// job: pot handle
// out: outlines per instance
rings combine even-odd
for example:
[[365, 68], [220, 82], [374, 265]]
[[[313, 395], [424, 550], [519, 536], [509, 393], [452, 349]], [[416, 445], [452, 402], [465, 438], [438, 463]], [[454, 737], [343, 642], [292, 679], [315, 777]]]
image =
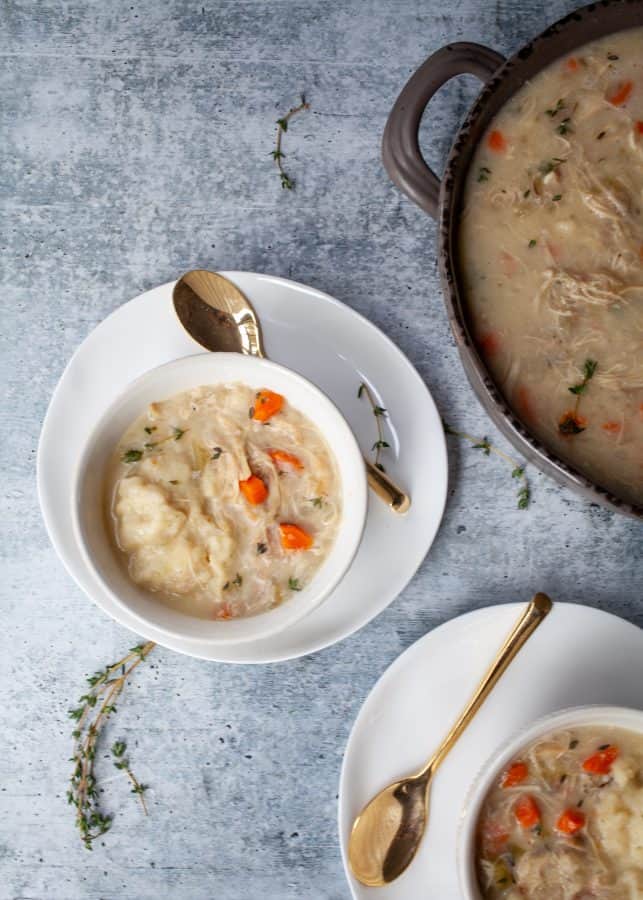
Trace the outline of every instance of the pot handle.
[[458, 42], [446, 46], [431, 55], [411, 77], [402, 90], [393, 107], [386, 123], [382, 144], [382, 152], [384, 165], [393, 182], [415, 203], [437, 220], [440, 181], [424, 159], [419, 147], [418, 134], [421, 118], [430, 100], [441, 86], [452, 77], [462, 74], [472, 74], [484, 82], [505, 62], [505, 58], [500, 54], [482, 45], [469, 42]]

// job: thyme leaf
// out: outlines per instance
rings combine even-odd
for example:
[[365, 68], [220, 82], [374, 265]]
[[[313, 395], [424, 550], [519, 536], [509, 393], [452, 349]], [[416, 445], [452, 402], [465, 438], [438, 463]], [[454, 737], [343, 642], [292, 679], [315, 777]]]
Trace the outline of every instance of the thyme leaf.
[[133, 449], [129, 449], [122, 455], [122, 461], [129, 464], [137, 462], [142, 458], [143, 454], [143, 450]]
[[385, 440], [381, 420], [388, 415], [387, 409], [377, 403], [371, 389], [364, 381], [359, 386], [357, 393], [358, 400], [366, 396], [369, 402], [377, 424], [377, 430], [378, 438], [371, 448], [375, 453], [374, 465], [381, 471], [385, 472], [385, 469], [380, 460], [381, 450], [389, 448], [390, 444]]
[[517, 494], [517, 508], [523, 511], [529, 507], [531, 499], [531, 491], [525, 468], [525, 464], [521, 465], [515, 460], [503, 451], [492, 444], [487, 437], [478, 438], [468, 433], [453, 428], [443, 420], [443, 427], [446, 434], [462, 438], [471, 443], [473, 449], [481, 449], [486, 457], [493, 453], [501, 458], [512, 466], [511, 477], [518, 480], [521, 484]]
[[295, 591], [299, 591], [303, 589], [298, 579], [291, 576], [288, 581], [288, 586], [290, 590]]
[[286, 172], [283, 167], [282, 160], [286, 157], [282, 149], [282, 137], [288, 130], [289, 123], [292, 117], [305, 110], [309, 109], [310, 105], [302, 94], [300, 105], [292, 108], [283, 116], [276, 120], [277, 130], [276, 147], [270, 152], [272, 157], [277, 166], [282, 189], [292, 190], [294, 186], [294, 182]]
[[[75, 823], [85, 848], [92, 850], [93, 841], [108, 831], [112, 824], [112, 818], [102, 813], [99, 804], [99, 792], [94, 766], [97, 748], [102, 731], [110, 716], [116, 713], [115, 701], [120, 696], [132, 673], [147, 657], [156, 645], [151, 641], [132, 647], [124, 657], [87, 677], [88, 691], [80, 698], [78, 707], [69, 710], [69, 716], [76, 724], [72, 732], [74, 748], [71, 760], [73, 765], [67, 797], [67, 802], [75, 807]], [[140, 786], [129, 769], [129, 761], [124, 765], [125, 743], [117, 740], [111, 748], [119, 768], [125, 769], [133, 784]], [[141, 802], [146, 813], [141, 791]]]

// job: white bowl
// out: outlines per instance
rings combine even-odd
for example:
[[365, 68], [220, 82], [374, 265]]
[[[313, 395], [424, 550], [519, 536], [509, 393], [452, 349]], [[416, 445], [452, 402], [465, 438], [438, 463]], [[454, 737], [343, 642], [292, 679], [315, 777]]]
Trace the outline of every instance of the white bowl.
[[464, 900], [483, 900], [478, 884], [475, 863], [476, 841], [476, 827], [484, 801], [493, 784], [511, 761], [519, 755], [520, 751], [535, 740], [549, 733], [573, 727], [596, 725], [618, 727], [643, 734], [643, 711], [629, 708], [612, 706], [581, 706], [558, 711], [541, 718], [528, 727], [524, 728], [488, 759], [474, 780], [465, 801], [459, 829], [457, 851], [457, 862], [461, 889]]
[[[329, 595], [348, 569], [359, 546], [366, 518], [367, 494], [365, 467], [357, 442], [344, 418], [327, 396], [305, 378], [282, 366], [266, 360], [234, 353], [204, 353], [176, 360], [147, 372], [132, 383], [108, 409], [93, 430], [81, 451], [74, 479], [72, 519], [77, 542], [85, 561], [114, 601], [134, 614], [143, 626], [148, 623], [174, 638], [196, 639], [213, 643], [229, 643], [255, 640], [280, 631], [306, 615]], [[107, 464], [115, 446], [125, 430], [144, 410], [149, 403], [198, 386], [237, 381], [257, 389], [268, 387], [284, 395], [293, 406], [305, 414], [314, 411], [314, 420], [334, 454], [341, 482], [342, 514], [336, 539], [328, 555], [308, 585], [277, 608], [248, 618], [218, 622], [192, 617], [164, 605], [149, 592], [134, 583], [120, 564], [112, 538], [108, 533], [104, 513], [104, 487]]]

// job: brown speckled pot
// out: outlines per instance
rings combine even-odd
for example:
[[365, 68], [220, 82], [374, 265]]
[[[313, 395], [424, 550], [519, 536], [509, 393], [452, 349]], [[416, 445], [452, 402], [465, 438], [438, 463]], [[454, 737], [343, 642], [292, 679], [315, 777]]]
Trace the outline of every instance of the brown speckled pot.
[[[383, 138], [383, 160], [390, 177], [405, 194], [439, 222], [439, 262], [444, 295], [450, 322], [465, 370], [475, 392], [496, 425], [523, 456], [553, 478], [591, 500], [621, 513], [643, 518], [643, 509], [632, 506], [591, 481], [554, 455], [531, 434], [510, 408], [489, 373], [472, 340], [458, 282], [457, 236], [458, 217], [467, 171], [478, 142], [496, 113], [525, 82], [556, 59], [595, 39], [617, 31], [643, 25], [643, 0], [603, 0], [577, 10], [550, 27], [508, 60], [492, 50], [474, 43], [455, 43], [438, 50], [417, 70], [404, 87], [389, 116]], [[485, 84], [453, 143], [441, 181], [426, 164], [419, 149], [418, 132], [421, 117], [434, 93], [450, 78], [464, 73], [476, 75]]]

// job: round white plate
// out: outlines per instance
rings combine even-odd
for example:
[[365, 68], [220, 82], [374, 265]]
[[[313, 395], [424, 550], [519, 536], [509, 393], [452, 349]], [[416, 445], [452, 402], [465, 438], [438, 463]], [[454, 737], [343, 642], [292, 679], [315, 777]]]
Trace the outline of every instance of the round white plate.
[[[347, 306], [317, 290], [280, 278], [241, 272], [225, 272], [251, 300], [261, 320], [268, 356], [304, 375], [326, 392], [346, 417], [366, 454], [377, 437], [375, 420], [367, 401], [356, 396], [361, 380], [367, 382], [389, 414], [383, 421], [390, 448], [384, 451], [383, 461], [391, 475], [412, 495], [412, 507], [405, 516], [397, 516], [372, 494], [362, 545], [347, 575], [329, 598], [308, 616], [280, 634], [247, 644], [213, 647], [200, 640], [172, 640], [149, 626], [142, 635], [174, 650], [207, 659], [240, 663], [261, 663], [295, 658], [318, 650], [351, 635], [389, 605], [409, 582], [431, 546], [442, 517], [447, 491], [447, 465], [445, 439], [439, 415], [425, 384], [405, 356], [381, 331]], [[69, 363], [55, 391], [45, 419], [38, 448], [38, 488], [42, 512], [52, 543], [71, 575], [92, 600], [121, 624], [141, 635], [141, 624], [107, 596], [82, 560], [71, 529], [71, 480], [77, 449], [108, 405], [131, 381], [150, 368], [203, 350], [182, 329], [172, 309], [172, 282], [140, 295], [111, 314], [85, 339]], [[392, 551], [397, 564], [391, 566]]]
[[490, 755], [527, 723], [558, 709], [589, 704], [641, 707], [643, 678], [643, 630], [611, 614], [587, 607], [559, 603], [527, 643], [440, 768], [431, 790], [429, 826], [414, 863], [395, 883], [375, 890], [358, 884], [350, 874], [345, 853], [353, 819], [373, 794], [399, 777], [419, 769], [456, 719], [523, 609], [525, 604], [494, 606], [463, 615], [440, 626], [412, 645], [389, 667], [368, 696], [354, 724], [345, 753], [340, 782], [339, 827], [343, 861], [354, 900], [419, 900], [457, 900], [460, 896], [456, 866], [456, 842], [460, 815], [470, 784]]

